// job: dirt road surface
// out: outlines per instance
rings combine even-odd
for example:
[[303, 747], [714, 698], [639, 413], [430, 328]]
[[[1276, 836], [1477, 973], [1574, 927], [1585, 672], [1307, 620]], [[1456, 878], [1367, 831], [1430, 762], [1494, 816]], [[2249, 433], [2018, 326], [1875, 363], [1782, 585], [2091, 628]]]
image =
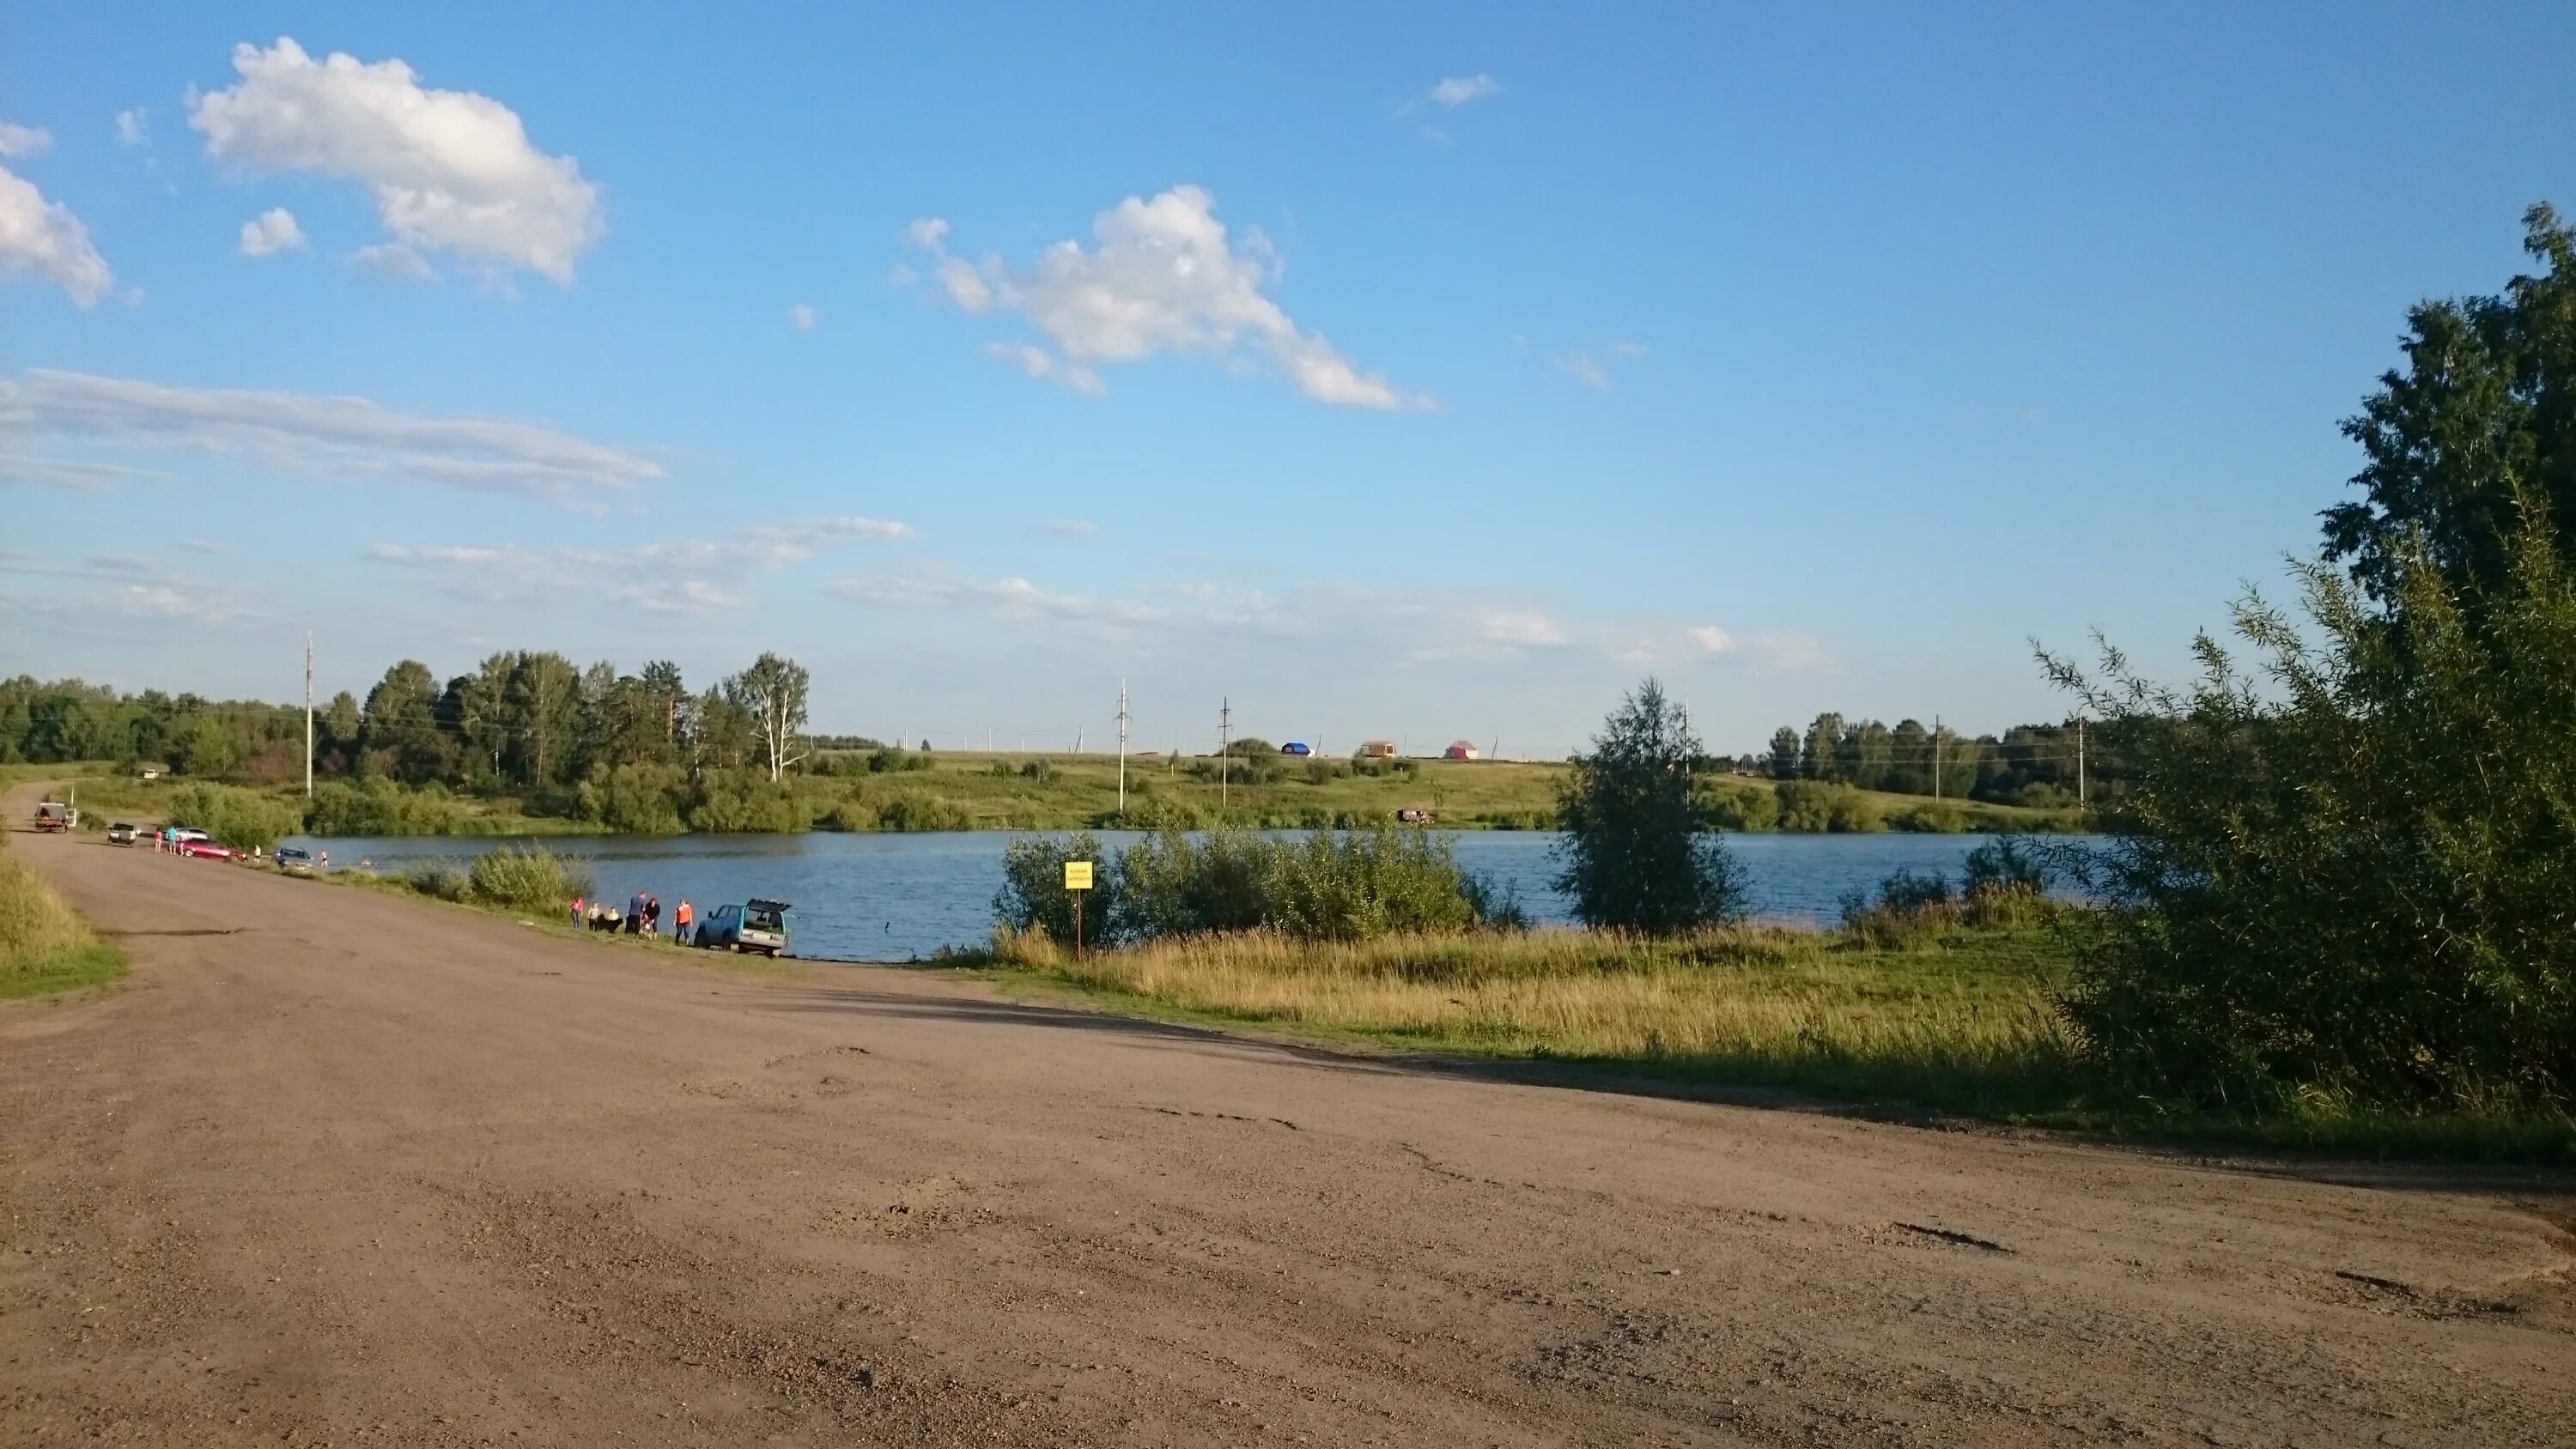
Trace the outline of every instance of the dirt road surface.
[[113, 1445], [1818, 1444], [2565, 1445], [2576, 1441], [2576, 1290], [2567, 1201], [2526, 1182], [2209, 1162], [2076, 1144], [1489, 1080], [1008, 1001], [974, 983], [904, 970], [824, 968], [765, 978], [627, 944], [565, 938], [455, 909], [60, 837], [9, 842], [133, 953], [128, 984], [0, 1011], [0, 1441]]

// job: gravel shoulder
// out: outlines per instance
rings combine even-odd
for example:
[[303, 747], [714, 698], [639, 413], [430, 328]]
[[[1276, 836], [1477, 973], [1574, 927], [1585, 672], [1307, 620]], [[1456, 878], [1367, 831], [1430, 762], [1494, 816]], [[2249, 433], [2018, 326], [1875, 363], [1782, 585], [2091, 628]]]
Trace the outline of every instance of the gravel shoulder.
[[713, 971], [687, 957], [539, 933], [493, 917], [56, 836], [9, 841], [132, 955], [125, 984], [0, 1007], [0, 1440], [121, 1444], [1915, 1444], [2552, 1444], [2576, 1418], [2576, 1201], [2561, 1178], [2271, 1166], [1494, 1080], [1005, 998], [974, 982], [892, 969], [814, 967], [779, 976]]

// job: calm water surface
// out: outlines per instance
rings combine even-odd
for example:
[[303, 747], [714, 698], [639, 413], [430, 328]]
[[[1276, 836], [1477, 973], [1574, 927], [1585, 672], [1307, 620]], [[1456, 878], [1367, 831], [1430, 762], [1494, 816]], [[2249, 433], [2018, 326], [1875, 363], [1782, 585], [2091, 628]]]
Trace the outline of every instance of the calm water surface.
[[[988, 832], [561, 838], [544, 841], [550, 849], [591, 862], [602, 898], [620, 903], [637, 891], [651, 891], [670, 909], [686, 897], [702, 917], [715, 906], [761, 896], [788, 901], [795, 955], [848, 959], [901, 960], [926, 957], [940, 947], [982, 943], [989, 935], [1002, 857], [1013, 833]], [[1749, 878], [1756, 916], [1822, 922], [1833, 919], [1842, 891], [1870, 887], [1899, 868], [1956, 873], [1965, 856], [1990, 836], [1889, 834], [1856, 835], [1735, 835], [1726, 838]], [[1461, 832], [1452, 834], [1461, 865], [1517, 892], [1525, 910], [1542, 923], [1566, 919], [1565, 900], [1550, 888], [1552, 832]], [[462, 859], [515, 842], [481, 838], [297, 838], [284, 842], [330, 853], [335, 870], [370, 862], [381, 872], [424, 858]], [[1113, 850], [1138, 837], [1130, 833], [1101, 832]]]

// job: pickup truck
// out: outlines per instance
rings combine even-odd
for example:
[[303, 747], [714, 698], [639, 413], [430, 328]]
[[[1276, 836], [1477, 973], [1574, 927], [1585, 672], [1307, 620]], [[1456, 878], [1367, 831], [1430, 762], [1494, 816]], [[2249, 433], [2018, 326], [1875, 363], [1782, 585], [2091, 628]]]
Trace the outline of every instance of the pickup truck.
[[68, 830], [77, 824], [78, 813], [75, 808], [61, 802], [46, 801], [38, 803], [34, 821], [37, 832], [60, 833]]
[[785, 952], [789, 941], [783, 914], [791, 907], [787, 903], [755, 898], [743, 905], [727, 905], [717, 908], [696, 926], [692, 944], [701, 948], [745, 952], [760, 952], [773, 959]]

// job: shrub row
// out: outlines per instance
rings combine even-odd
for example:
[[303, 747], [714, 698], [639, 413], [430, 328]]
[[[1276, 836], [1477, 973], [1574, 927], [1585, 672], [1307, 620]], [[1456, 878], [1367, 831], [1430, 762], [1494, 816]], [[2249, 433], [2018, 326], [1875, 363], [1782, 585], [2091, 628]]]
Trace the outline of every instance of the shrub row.
[[1352, 940], [1400, 932], [1452, 932], [1481, 926], [1516, 927], [1526, 924], [1517, 904], [1459, 866], [1447, 838], [1382, 825], [1345, 833], [1317, 831], [1298, 839], [1277, 839], [1234, 828], [1194, 834], [1176, 828], [1159, 831], [1111, 858], [1091, 834], [1034, 836], [1013, 842], [1004, 855], [1004, 884], [993, 902], [999, 924], [1013, 932], [1037, 931], [1058, 942], [1073, 938], [1075, 904], [1061, 882], [1067, 861], [1093, 861], [1096, 887], [1083, 904], [1086, 939], [1106, 944], [1229, 931], [1268, 930], [1303, 939]]

